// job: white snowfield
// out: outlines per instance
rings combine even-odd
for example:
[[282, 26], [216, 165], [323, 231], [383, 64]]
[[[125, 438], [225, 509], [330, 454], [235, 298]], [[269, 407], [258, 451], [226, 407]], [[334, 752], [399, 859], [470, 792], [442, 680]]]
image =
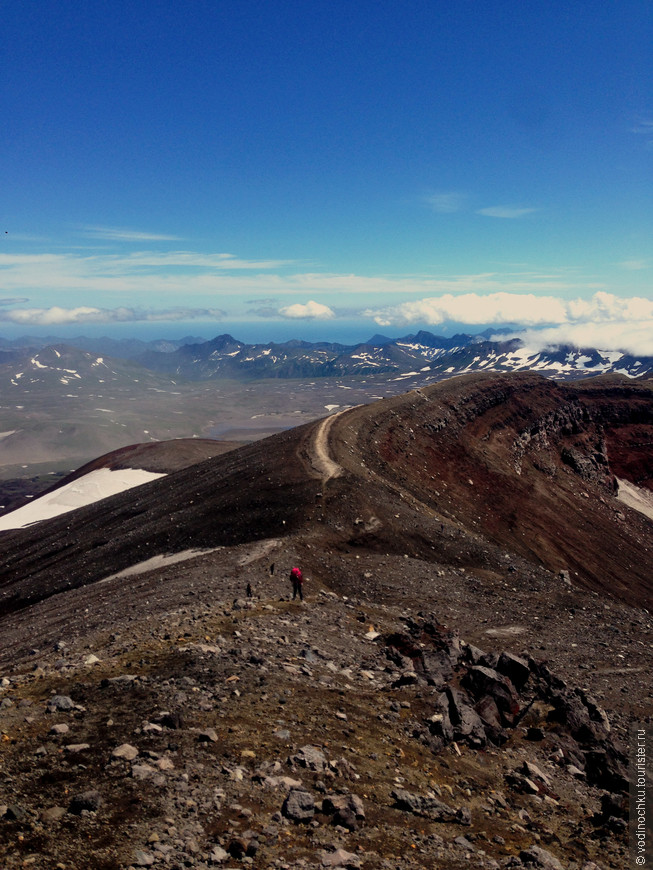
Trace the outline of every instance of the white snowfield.
[[653, 520], [653, 493], [646, 489], [637, 486], [627, 481], [621, 479], [617, 479], [619, 484], [618, 495], [618, 499], [628, 506], [652, 520]]
[[149, 482], [165, 475], [163, 474], [131, 469], [122, 470], [98, 469], [35, 500], [5, 515], [0, 517], [0, 531], [22, 528], [96, 502], [116, 494]]

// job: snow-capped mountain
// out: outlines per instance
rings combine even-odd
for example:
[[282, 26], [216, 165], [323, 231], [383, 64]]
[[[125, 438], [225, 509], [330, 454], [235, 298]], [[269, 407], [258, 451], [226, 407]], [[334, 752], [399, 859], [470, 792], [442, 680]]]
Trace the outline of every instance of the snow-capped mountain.
[[423, 332], [390, 341], [378, 335], [374, 341], [353, 346], [324, 342], [314, 343], [297, 340], [282, 343], [246, 344], [225, 333], [207, 342], [185, 345], [176, 350], [165, 352], [150, 351], [134, 360], [123, 360], [97, 355], [66, 345], [51, 346], [38, 350], [11, 351], [0, 357], [0, 396], [20, 402], [26, 395], [68, 398], [98, 395], [110, 389], [112, 395], [136, 389], [140, 394], [178, 389], [181, 381], [199, 382], [222, 378], [251, 380], [362, 377], [391, 382], [395, 380], [414, 386], [465, 373], [533, 371], [554, 379], [571, 380], [605, 374], [619, 374], [633, 378], [650, 376], [653, 372], [653, 357], [636, 357], [622, 352], [564, 346], [544, 349], [530, 348], [517, 339], [490, 341], [478, 336], [462, 335], [446, 338]]
[[[0, 358], [0, 389], [3, 395], [14, 395], [18, 397], [22, 393], [36, 393], [44, 390], [52, 394], [75, 395], [91, 386], [116, 389], [142, 381], [144, 386], [161, 386], [162, 377], [145, 370], [135, 363], [117, 359], [107, 358], [66, 345], [48, 346], [37, 351], [12, 352], [6, 359]], [[172, 384], [169, 378], [165, 378], [165, 386]]]
[[294, 341], [282, 343], [246, 344], [226, 334], [204, 343], [186, 345], [171, 353], [150, 352], [138, 358], [139, 363], [150, 369], [190, 380], [203, 380], [217, 377], [278, 378], [295, 378], [364, 375], [425, 376], [429, 379], [476, 371], [537, 371], [552, 378], [571, 379], [609, 373], [639, 377], [653, 372], [653, 357], [633, 357], [622, 352], [562, 347], [543, 349], [528, 348], [518, 339], [496, 342], [465, 334], [446, 338], [423, 331], [393, 341], [377, 335], [372, 342], [351, 346], [334, 343]]

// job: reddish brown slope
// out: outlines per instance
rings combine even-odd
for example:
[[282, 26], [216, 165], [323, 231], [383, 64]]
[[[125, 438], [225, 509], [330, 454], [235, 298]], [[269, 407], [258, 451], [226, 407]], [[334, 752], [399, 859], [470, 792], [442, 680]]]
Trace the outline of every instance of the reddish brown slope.
[[[479, 534], [507, 551], [517, 553], [554, 570], [569, 570], [579, 583], [634, 603], [651, 602], [653, 591], [652, 523], [615, 500], [614, 472], [642, 486], [653, 477], [653, 452], [640, 446], [653, 441], [653, 391], [650, 386], [615, 378], [572, 384], [555, 383], [533, 375], [467, 376], [377, 404], [374, 415], [367, 409], [356, 410], [336, 423], [334, 435], [356, 444], [356, 452], [377, 478], [411, 494], [434, 513], [430, 525], [421, 518], [414, 526], [435, 537], [431, 545], [439, 549], [437, 519]], [[339, 447], [342, 464], [352, 466], [351, 455]], [[635, 431], [639, 450], [631, 449]]]

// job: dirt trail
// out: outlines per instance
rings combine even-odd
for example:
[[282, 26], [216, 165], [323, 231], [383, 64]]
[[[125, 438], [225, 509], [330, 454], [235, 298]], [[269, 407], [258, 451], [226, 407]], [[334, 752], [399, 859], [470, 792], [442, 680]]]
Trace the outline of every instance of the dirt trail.
[[331, 478], [340, 476], [343, 472], [343, 468], [330, 457], [329, 452], [329, 433], [332, 426], [337, 417], [352, 409], [350, 407], [331, 415], [320, 422], [315, 431], [311, 451], [311, 463], [314, 469], [321, 475], [323, 482], [327, 482]]

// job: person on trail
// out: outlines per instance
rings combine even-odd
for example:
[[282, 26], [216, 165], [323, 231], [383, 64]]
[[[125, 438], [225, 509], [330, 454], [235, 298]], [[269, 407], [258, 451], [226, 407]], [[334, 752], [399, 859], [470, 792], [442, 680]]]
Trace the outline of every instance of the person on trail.
[[299, 595], [300, 600], [303, 601], [303, 576], [301, 570], [297, 567], [293, 567], [290, 574], [293, 590], [293, 601]]

